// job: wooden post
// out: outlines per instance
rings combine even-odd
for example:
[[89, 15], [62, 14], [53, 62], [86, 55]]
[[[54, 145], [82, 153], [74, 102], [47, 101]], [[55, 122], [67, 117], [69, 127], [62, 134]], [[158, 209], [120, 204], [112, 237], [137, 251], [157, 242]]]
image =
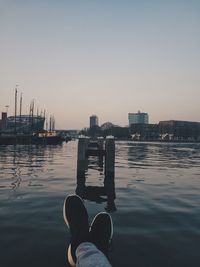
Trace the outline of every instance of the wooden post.
[[87, 166], [86, 150], [88, 145], [88, 139], [87, 139], [83, 136], [82, 135], [79, 139], [78, 143], [77, 167], [77, 183], [76, 194], [82, 197], [83, 197], [84, 193], [85, 183], [85, 170]]
[[78, 169], [82, 168], [84, 164], [81, 163], [85, 163], [86, 155], [86, 150], [88, 146], [88, 139], [87, 139], [83, 136], [82, 138], [82, 135], [79, 139], [78, 144], [78, 150], [77, 163], [79, 168]]
[[103, 137], [99, 137], [98, 140], [98, 148], [101, 150], [105, 149], [104, 148], [104, 141]]
[[[104, 151], [104, 141], [103, 137], [99, 137], [98, 140], [98, 147], [99, 151], [103, 151], [102, 152]], [[98, 159], [98, 165], [100, 169], [100, 171], [103, 171], [103, 156], [104, 158], [103, 154], [104, 153], [100, 153]]]
[[107, 203], [107, 209], [108, 211], [112, 211], [116, 210], [114, 200], [116, 196], [115, 195], [115, 184], [114, 180], [115, 172], [115, 144], [114, 137], [110, 137], [107, 137], [105, 145], [105, 169], [105, 175], [104, 184], [106, 191], [108, 200]]

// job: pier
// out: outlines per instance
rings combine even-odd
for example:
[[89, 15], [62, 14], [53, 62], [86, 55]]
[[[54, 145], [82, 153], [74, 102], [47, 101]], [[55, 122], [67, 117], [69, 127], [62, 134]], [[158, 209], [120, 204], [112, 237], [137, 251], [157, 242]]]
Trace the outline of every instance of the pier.
[[[101, 202], [106, 201], [107, 203], [105, 209], [110, 212], [116, 211], [116, 207], [114, 201], [116, 197], [115, 192], [115, 141], [113, 136], [110, 136], [105, 139], [104, 138], [92, 139], [84, 136], [80, 136], [78, 141], [77, 160], [77, 184], [76, 193], [84, 199], [92, 200], [97, 202]], [[92, 157], [97, 159], [95, 161], [99, 171], [104, 173], [104, 179], [103, 186], [86, 186], [86, 172], [88, 171], [90, 159]], [[92, 178], [96, 180], [96, 177]]]

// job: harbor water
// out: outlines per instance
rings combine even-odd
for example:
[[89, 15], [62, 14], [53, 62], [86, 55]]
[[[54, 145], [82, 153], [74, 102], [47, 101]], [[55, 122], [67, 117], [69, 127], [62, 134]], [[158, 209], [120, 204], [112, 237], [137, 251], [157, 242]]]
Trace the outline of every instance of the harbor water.
[[[120, 267], [167, 267], [200, 266], [200, 147], [199, 143], [145, 143], [122, 141], [116, 141], [115, 173], [115, 192], [116, 196], [115, 203], [117, 210], [111, 213], [114, 226], [114, 234], [110, 254], [110, 260], [113, 266]], [[46, 267], [60, 267], [69, 266], [66, 259], [66, 253], [69, 241], [69, 233], [63, 220], [62, 209], [66, 195], [74, 193], [76, 189], [77, 141], [73, 141], [60, 145], [51, 145], [47, 146], [33, 145], [0, 146], [0, 267]], [[95, 169], [92, 160], [87, 174], [86, 184], [92, 186], [103, 186], [103, 172]], [[104, 211], [106, 203], [86, 200], [85, 203], [91, 220], [97, 212]]]

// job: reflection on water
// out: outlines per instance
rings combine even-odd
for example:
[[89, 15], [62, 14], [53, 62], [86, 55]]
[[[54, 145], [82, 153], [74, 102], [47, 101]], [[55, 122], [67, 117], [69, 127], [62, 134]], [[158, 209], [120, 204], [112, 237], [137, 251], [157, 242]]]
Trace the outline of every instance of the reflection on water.
[[158, 168], [160, 163], [162, 167], [174, 168], [178, 167], [180, 168], [191, 167], [191, 163], [195, 163], [196, 158], [199, 158], [199, 144], [184, 144], [183, 148], [183, 145], [179, 143], [154, 143], [150, 144], [146, 143], [133, 143], [129, 142], [127, 146], [128, 155], [127, 160], [130, 168], [142, 168], [146, 166]]
[[62, 145], [50, 146], [40, 146], [32, 145], [28, 146], [24, 145], [20, 145], [18, 146], [1, 146], [0, 155], [0, 165], [1, 167], [0, 172], [1, 184], [1, 188], [9, 188], [16, 189], [20, 187], [24, 188], [28, 186], [44, 186], [44, 178], [48, 178], [50, 174], [52, 177], [51, 171], [54, 172], [51, 166], [55, 165], [55, 158], [61, 153], [62, 149]]
[[128, 157], [127, 159], [129, 167], [132, 168], [140, 167], [144, 166], [145, 162], [148, 152], [148, 145], [144, 143], [143, 145], [139, 144], [140, 143], [136, 144], [131, 143], [129, 144], [128, 145], [128, 149], [127, 151]]
[[[111, 253], [111, 260], [114, 266], [119, 267], [124, 266], [128, 267], [137, 266], [162, 266], [167, 267], [176, 266], [199, 266], [200, 258], [199, 254], [200, 236], [200, 144], [160, 143], [116, 142], [115, 188], [117, 212], [112, 213], [114, 225], [114, 234], [113, 247]], [[20, 266], [39, 267], [68, 266], [66, 262], [66, 250], [69, 239], [69, 235], [63, 222], [62, 213], [63, 200], [67, 194], [75, 192], [77, 185], [76, 169], [77, 163], [77, 142], [69, 142], [69, 143], [57, 146], [0, 146], [0, 233], [1, 239], [0, 246], [2, 267]], [[96, 158], [91, 158], [86, 173], [84, 184], [88, 186], [92, 193], [95, 186], [104, 187], [104, 177], [102, 162], [98, 162]], [[97, 212], [103, 211], [105, 202], [88, 200], [84, 200], [89, 214], [90, 222]]]

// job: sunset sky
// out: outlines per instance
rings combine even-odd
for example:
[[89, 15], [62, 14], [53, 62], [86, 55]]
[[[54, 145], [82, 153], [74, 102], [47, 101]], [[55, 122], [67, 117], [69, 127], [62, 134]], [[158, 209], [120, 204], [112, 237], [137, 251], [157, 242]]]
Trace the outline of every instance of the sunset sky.
[[27, 114], [31, 100], [35, 98], [35, 105], [40, 109], [46, 109], [47, 113], [55, 115], [56, 123], [56, 128], [75, 129], [80, 129], [89, 125], [89, 115], [96, 114], [99, 118], [100, 124], [109, 121], [122, 126], [128, 125], [128, 112], [136, 112], [140, 110], [149, 114], [150, 123], [155, 123], [161, 120], [177, 119], [181, 120], [200, 121], [200, 1], [162, 0], [158, 1], [148, 0], [144, 1], [108, 0], [73, 1], [61, 0], [35, 0], [31, 1], [19, 0], [0, 0], [0, 111], [5, 111], [5, 106], [9, 105], [9, 116], [14, 114], [14, 97], [15, 85], [18, 84], [18, 91], [23, 93], [23, 112]]

